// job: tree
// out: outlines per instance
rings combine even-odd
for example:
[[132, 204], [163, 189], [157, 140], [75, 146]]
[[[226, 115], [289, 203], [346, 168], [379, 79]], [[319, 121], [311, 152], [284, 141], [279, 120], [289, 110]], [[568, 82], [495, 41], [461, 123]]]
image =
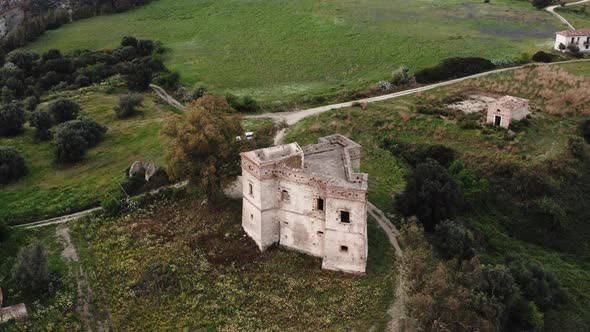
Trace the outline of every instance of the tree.
[[447, 258], [457, 258], [461, 260], [471, 259], [475, 254], [475, 248], [476, 242], [472, 232], [459, 222], [448, 220], [443, 221], [435, 227], [435, 231], [434, 244], [440, 253]]
[[533, 55], [532, 60], [536, 62], [550, 63], [553, 60], [551, 55], [543, 51], [539, 51]]
[[239, 112], [244, 112], [248, 113], [255, 112], [260, 108], [256, 100], [249, 96], [245, 96], [241, 98], [231, 94], [227, 94], [226, 99], [232, 108]]
[[223, 181], [232, 177], [232, 168], [237, 168], [239, 164], [239, 142], [235, 138], [241, 134], [242, 130], [239, 118], [231, 113], [231, 109], [224, 98], [210, 95], [206, 95], [187, 107], [185, 117], [175, 117], [168, 122], [164, 130], [164, 134], [171, 138], [166, 154], [169, 173], [174, 180], [187, 179], [201, 187], [210, 202], [220, 189]]
[[138, 45], [138, 40], [135, 38], [131, 36], [125, 36], [122, 38], [121, 45], [123, 47], [125, 47], [130, 46], [136, 48]]
[[51, 135], [50, 136], [49, 129], [53, 126], [53, 121], [51, 116], [48, 112], [44, 111], [37, 111], [33, 112], [29, 120], [30, 126], [36, 128], [35, 134], [35, 138], [39, 140], [45, 140], [49, 139]]
[[18, 152], [15, 148], [11, 147], [4, 146], [0, 146], [0, 184], [7, 184], [17, 179], [26, 174], [27, 170], [25, 162], [22, 156]]
[[50, 276], [48, 269], [47, 251], [43, 245], [40, 242], [36, 241], [25, 247], [19, 251], [13, 277], [16, 285], [18, 285], [23, 293], [33, 296], [42, 294], [48, 291]]
[[562, 52], [566, 50], [566, 48], [567, 48], [565, 44], [561, 43], [558, 45], [559, 50], [563, 51]]
[[99, 124], [92, 119], [85, 117], [80, 117], [77, 119], [66, 122], [57, 127], [54, 134], [55, 152], [56, 161], [60, 163], [67, 163], [79, 161], [84, 155], [87, 149], [96, 145], [102, 139], [104, 134], [107, 130], [107, 128]]
[[463, 200], [461, 191], [455, 182], [450, 176], [445, 168], [435, 161], [430, 159], [425, 162], [418, 165], [407, 178], [407, 184], [405, 189], [401, 194], [396, 197], [396, 201], [397, 209], [405, 216], [409, 216], [416, 215], [427, 231], [432, 232], [437, 224], [442, 220], [449, 219], [453, 219], [461, 208]]
[[400, 85], [404, 85], [410, 83], [411, 78], [409, 74], [409, 68], [405, 67], [406, 66], [402, 66], [392, 72], [392, 79], [390, 82], [394, 85], [398, 86]]
[[141, 106], [144, 99], [142, 95], [138, 94], [126, 94], [119, 97], [119, 103], [114, 109], [114, 111], [119, 118], [126, 118], [131, 116], [137, 113], [137, 107]]
[[535, 8], [540, 9], [544, 8], [550, 5], [552, 1], [553, 0], [532, 0], [532, 4]]
[[0, 136], [13, 136], [19, 134], [22, 130], [23, 126], [25, 122], [25, 115], [22, 104], [17, 102], [13, 102], [9, 104], [4, 106], [0, 110]]
[[72, 120], [76, 118], [80, 112], [80, 108], [79, 104], [72, 100], [63, 98], [61, 98], [49, 104], [48, 110], [52, 115], [54, 120], [57, 124]]

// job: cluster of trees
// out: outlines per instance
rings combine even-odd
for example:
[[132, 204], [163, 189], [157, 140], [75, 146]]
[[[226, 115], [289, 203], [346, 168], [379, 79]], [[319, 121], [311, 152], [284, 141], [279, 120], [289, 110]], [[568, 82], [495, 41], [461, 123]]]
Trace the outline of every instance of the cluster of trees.
[[15, 100], [22, 100], [29, 110], [33, 110], [44, 92], [53, 89], [84, 87], [101, 81], [108, 77], [117, 74], [125, 75], [128, 87], [133, 90], [141, 91], [147, 89], [152, 80], [154, 73], [167, 72], [159, 55], [163, 50], [160, 45], [149, 40], [138, 40], [132, 37], [124, 37], [120, 47], [111, 51], [79, 51], [65, 56], [58, 50], [52, 49], [41, 55], [33, 53], [17, 52], [12, 53], [6, 58], [7, 63], [0, 71], [0, 87], [2, 103], [7, 104]]
[[421, 83], [432, 83], [449, 79], [464, 77], [491, 70], [497, 68], [492, 61], [483, 58], [473, 57], [464, 58], [458, 57], [450, 58], [443, 60], [443, 62], [436, 66], [420, 70], [415, 73], [416, 82]]
[[548, 272], [538, 263], [520, 256], [513, 255], [508, 257], [504, 264], [487, 265], [481, 263], [475, 247], [476, 241], [472, 232], [460, 223], [453, 221], [445, 221], [436, 226], [433, 241], [435, 248], [444, 255], [442, 260], [436, 256], [423, 231], [414, 221], [402, 227], [402, 240], [405, 246], [402, 267], [408, 299], [407, 307], [411, 317], [415, 319], [420, 328], [426, 330], [449, 330], [456, 331], [479, 330], [515, 330], [538, 331], [544, 328], [544, 312], [562, 307], [568, 302], [568, 294], [554, 274]]

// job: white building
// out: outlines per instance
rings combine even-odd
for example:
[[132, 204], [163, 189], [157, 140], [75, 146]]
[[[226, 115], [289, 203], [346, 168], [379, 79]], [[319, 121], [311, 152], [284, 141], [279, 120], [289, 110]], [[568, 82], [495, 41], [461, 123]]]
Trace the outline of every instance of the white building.
[[556, 33], [556, 38], [554, 48], [561, 51], [559, 47], [562, 43], [566, 48], [571, 45], [577, 46], [581, 52], [590, 52], [590, 29], [577, 29], [575, 30], [569, 30], [561, 31]]
[[341, 135], [334, 135], [318, 139], [318, 144], [301, 147], [296, 143], [288, 144], [241, 153], [243, 200], [243, 216], [242, 225], [247, 234], [255, 241], [262, 251], [274, 244], [323, 258], [322, 268], [355, 273], [365, 273], [368, 251], [367, 228], [367, 200], [368, 174], [359, 173], [361, 146]]
[[510, 96], [504, 96], [489, 104], [486, 119], [486, 123], [505, 128], [509, 128], [511, 121], [519, 121], [525, 118], [530, 113], [529, 108], [529, 100]]

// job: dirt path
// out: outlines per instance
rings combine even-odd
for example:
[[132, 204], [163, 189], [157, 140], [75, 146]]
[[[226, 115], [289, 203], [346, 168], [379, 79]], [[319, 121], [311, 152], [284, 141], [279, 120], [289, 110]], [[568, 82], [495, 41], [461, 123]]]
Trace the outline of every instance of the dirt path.
[[[56, 235], [61, 238], [65, 245], [65, 247], [61, 254], [62, 257], [69, 262], [70, 271], [75, 275], [77, 284], [77, 311], [80, 317], [82, 324], [86, 331], [91, 332], [93, 331], [91, 322], [93, 321], [90, 311], [90, 305], [94, 299], [94, 294], [88, 281], [87, 275], [79, 261], [79, 257], [76, 249], [72, 241], [67, 224], [60, 224], [56, 229]], [[102, 322], [97, 320], [96, 325], [99, 332], [105, 331]]]
[[[575, 27], [566, 20], [566, 19], [554, 10], [557, 8], [562, 6], [560, 5], [555, 5], [553, 6], [549, 6], [545, 8], [545, 10], [554, 15], [561, 21], [568, 26], [570, 30], [575, 30]], [[565, 6], [570, 6], [585, 3], [590, 1], [590, 0], [581, 0], [583, 1], [579, 1], [565, 4]]]

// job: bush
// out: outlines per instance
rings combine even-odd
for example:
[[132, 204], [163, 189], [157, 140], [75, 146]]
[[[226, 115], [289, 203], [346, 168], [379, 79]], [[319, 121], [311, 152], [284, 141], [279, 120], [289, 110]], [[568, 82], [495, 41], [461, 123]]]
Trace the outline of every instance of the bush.
[[148, 89], [152, 79], [153, 74], [149, 64], [145, 63], [134, 63], [130, 65], [126, 78], [127, 87], [131, 90], [136, 91], [144, 91]]
[[446, 59], [440, 64], [434, 67], [423, 69], [415, 73], [415, 78], [418, 83], [432, 83], [453, 78], [458, 78], [472, 75], [494, 69], [495, 65], [489, 60], [482, 58], [473, 57], [469, 58], [463, 58], [458, 57], [454, 58], [450, 58]]
[[55, 152], [56, 161], [60, 163], [66, 163], [79, 161], [83, 156], [88, 148], [95, 146], [102, 138], [107, 128], [99, 124], [92, 119], [85, 117], [79, 117], [78, 119], [66, 122], [57, 127], [54, 134]]
[[0, 146], [0, 184], [6, 184], [11, 182], [17, 179], [26, 174], [27, 170], [24, 159], [18, 152], [15, 148], [11, 147], [4, 146]]
[[53, 126], [53, 121], [51, 116], [48, 112], [44, 111], [37, 111], [33, 112], [29, 120], [30, 126], [36, 128], [35, 134], [35, 138], [39, 140], [46, 140], [50, 138], [49, 129]]
[[552, 3], [552, 0], [532, 0], [532, 4], [535, 8], [540, 9], [544, 8], [548, 6]]
[[508, 267], [516, 282], [519, 286], [524, 296], [528, 299], [534, 301], [539, 308], [544, 311], [551, 309], [559, 308], [568, 303], [569, 295], [555, 275], [551, 272], [546, 271], [540, 263], [532, 261], [520, 256], [511, 255], [507, 257]]
[[54, 122], [58, 124], [75, 119], [78, 115], [80, 111], [80, 107], [79, 104], [72, 100], [63, 98], [60, 98], [50, 103], [48, 107], [48, 111], [53, 117]]
[[586, 153], [584, 140], [580, 137], [569, 137], [568, 140], [568, 149], [572, 155], [573, 156], [577, 159], [582, 161], [586, 159]]
[[36, 241], [21, 249], [18, 254], [13, 276], [15, 283], [23, 293], [32, 296], [38, 296], [44, 294], [49, 290], [50, 276], [48, 269], [48, 255], [44, 246], [40, 242]]
[[467, 207], [471, 207], [476, 206], [485, 201], [489, 188], [488, 180], [479, 178], [472, 171], [465, 167], [464, 163], [460, 160], [456, 160], [449, 166], [449, 172], [460, 188], [464, 198]]
[[119, 104], [114, 108], [114, 112], [115, 112], [118, 118], [126, 118], [131, 116], [137, 113], [137, 107], [141, 107], [144, 99], [143, 95], [137, 94], [127, 94], [119, 97]]
[[36, 108], [39, 103], [39, 99], [38, 97], [33, 95], [28, 97], [24, 100], [24, 106], [27, 111], [35, 111]]
[[398, 86], [400, 85], [404, 85], [410, 83], [411, 78], [409, 75], [409, 68], [405, 67], [406, 66], [402, 66], [392, 72], [392, 75], [391, 84]]
[[532, 60], [536, 62], [548, 63], [552, 62], [553, 58], [552, 55], [542, 51], [539, 51], [533, 55]]
[[446, 169], [437, 162], [431, 159], [418, 165], [410, 174], [407, 179], [407, 184], [405, 189], [401, 194], [396, 196], [396, 203], [398, 211], [404, 216], [417, 216], [420, 221], [424, 226], [425, 230], [432, 232], [437, 224], [441, 221], [447, 219], [453, 219], [460, 210], [463, 202], [462, 194], [458, 186], [448, 173]]
[[11, 231], [9, 226], [4, 223], [5, 222], [0, 221], [0, 245], [7, 240], [10, 236]]
[[91, 85], [91, 83], [92, 83], [90, 78], [84, 75], [78, 75], [75, 79], [74, 84], [79, 87], [85, 87]]
[[165, 73], [155, 78], [155, 83], [165, 89], [169, 91], [175, 91], [179, 88], [180, 74], [177, 72], [168, 72], [170, 73]]
[[22, 131], [25, 120], [25, 115], [22, 104], [14, 102], [4, 106], [0, 110], [0, 136], [13, 136], [18, 134]]
[[447, 258], [457, 258], [461, 260], [471, 259], [475, 254], [475, 249], [476, 242], [472, 232], [461, 223], [449, 220], [443, 221], [435, 227], [434, 244], [441, 254]]
[[230, 106], [234, 109], [239, 112], [250, 113], [255, 112], [260, 108], [256, 100], [249, 96], [245, 96], [241, 98], [231, 94], [226, 95], [226, 99]]
[[131, 36], [125, 36], [122, 38], [121, 45], [123, 47], [132, 47], [136, 48], [138, 45], [138, 40], [135, 38]]
[[590, 144], [590, 118], [588, 118], [581, 122], [578, 127], [580, 134], [584, 139], [586, 142]]

